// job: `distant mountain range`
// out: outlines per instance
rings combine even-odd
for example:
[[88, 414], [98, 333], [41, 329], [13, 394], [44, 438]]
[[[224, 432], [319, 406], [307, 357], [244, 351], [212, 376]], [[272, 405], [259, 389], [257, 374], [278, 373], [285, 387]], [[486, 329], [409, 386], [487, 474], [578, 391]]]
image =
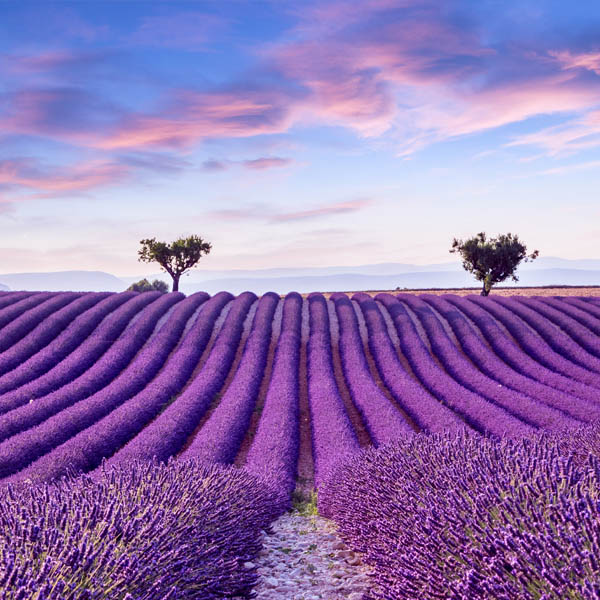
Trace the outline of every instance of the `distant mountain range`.
[[0, 274], [0, 282], [12, 290], [74, 291], [123, 291], [128, 285], [121, 279], [111, 274], [100, 271], [59, 271], [57, 272]]
[[[302, 268], [284, 268], [253, 270], [194, 270], [181, 280], [180, 289], [187, 294], [202, 290], [212, 294], [222, 290], [227, 290], [235, 294], [248, 290], [261, 294], [271, 290], [282, 294], [287, 292], [377, 290], [479, 287], [479, 283], [456, 262], [449, 263], [418, 265], [399, 263], [388, 263], [353, 266]], [[0, 275], [0, 289], [60, 291], [64, 290], [83, 291], [121, 291], [145, 276], [118, 277], [101, 271], [62, 271], [46, 273], [19, 273]], [[574, 260], [551, 257], [541, 257], [533, 263], [523, 264], [519, 270], [519, 283], [507, 281], [501, 285], [538, 286], [565, 285], [600, 285], [600, 259], [586, 259]], [[170, 278], [163, 273], [146, 276], [150, 280], [157, 278], [170, 283]]]

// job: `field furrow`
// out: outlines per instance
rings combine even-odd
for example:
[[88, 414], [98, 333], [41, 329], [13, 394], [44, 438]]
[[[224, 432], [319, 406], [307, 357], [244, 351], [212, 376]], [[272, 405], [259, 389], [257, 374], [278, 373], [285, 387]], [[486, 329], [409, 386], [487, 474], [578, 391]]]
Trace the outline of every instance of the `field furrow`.
[[259, 298], [248, 292], [235, 297], [225, 291], [214, 296], [149, 293], [5, 293], [0, 296], [0, 475], [4, 482], [53, 479], [71, 471], [95, 471], [104, 459], [115, 468], [137, 460], [197, 459], [204, 463], [231, 464], [270, 479], [272, 487], [288, 497], [295, 488], [302, 498], [315, 486], [319, 487], [338, 463], [365, 447], [385, 445], [418, 432], [431, 433], [470, 431], [497, 438], [525, 436], [536, 430], [557, 431], [600, 420], [600, 307], [584, 298], [492, 298], [398, 294], [310, 295], [305, 299], [293, 292], [283, 299], [271, 292]]

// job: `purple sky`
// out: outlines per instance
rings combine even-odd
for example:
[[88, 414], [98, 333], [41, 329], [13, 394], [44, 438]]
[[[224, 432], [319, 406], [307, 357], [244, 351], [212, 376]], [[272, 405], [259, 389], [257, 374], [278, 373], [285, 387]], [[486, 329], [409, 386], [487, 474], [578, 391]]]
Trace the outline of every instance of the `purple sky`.
[[394, 261], [420, 263], [451, 261], [450, 240], [484, 230], [491, 234], [512, 231], [545, 256], [600, 258], [600, 4], [596, 1], [436, 1], [387, 0], [296, 2], [279, 1], [167, 2], [36, 2], [0, 2], [0, 217], [2, 225], [1, 272], [95, 269], [125, 275], [157, 271], [136, 261], [140, 238], [153, 237], [167, 241], [192, 232], [212, 242], [214, 251], [200, 262], [205, 269], [346, 265]]

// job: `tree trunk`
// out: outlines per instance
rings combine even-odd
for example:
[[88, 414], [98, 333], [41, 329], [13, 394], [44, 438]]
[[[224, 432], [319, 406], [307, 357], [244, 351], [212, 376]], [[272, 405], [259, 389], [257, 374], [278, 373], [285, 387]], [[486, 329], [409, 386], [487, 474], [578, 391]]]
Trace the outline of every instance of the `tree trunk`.
[[481, 293], [481, 296], [488, 296], [491, 290], [491, 286], [488, 287], [488, 285], [486, 281], [484, 281]]
[[179, 283], [180, 275], [174, 275], [172, 276], [173, 280], [172, 292], [176, 292], [179, 291]]

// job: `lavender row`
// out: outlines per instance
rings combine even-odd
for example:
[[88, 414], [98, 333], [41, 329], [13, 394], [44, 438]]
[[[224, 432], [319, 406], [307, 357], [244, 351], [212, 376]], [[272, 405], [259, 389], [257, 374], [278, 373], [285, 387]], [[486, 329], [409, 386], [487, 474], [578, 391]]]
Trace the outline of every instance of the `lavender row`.
[[277, 343], [273, 367], [263, 409], [258, 427], [244, 465], [247, 471], [259, 475], [271, 474], [276, 482], [277, 493], [288, 500], [295, 486], [297, 464], [299, 452], [299, 376], [302, 314], [302, 298], [297, 292], [292, 292], [284, 299], [281, 331]]
[[402, 349], [415, 373], [430, 392], [462, 416], [468, 424], [480, 432], [495, 436], [520, 436], [534, 431], [532, 427], [513, 416], [503, 409], [460, 385], [436, 365], [420, 337], [409, 315], [399, 301], [389, 294], [379, 294], [375, 297], [389, 311], [397, 330]]
[[266, 365], [272, 334], [272, 323], [274, 314], [280, 299], [278, 295], [271, 292], [261, 296], [252, 325], [252, 329], [245, 346], [242, 357], [234, 376], [218, 405], [193, 439], [189, 447], [182, 453], [181, 458], [195, 458], [206, 462], [223, 463], [232, 463], [248, 428], [258, 395]]
[[7, 306], [2, 306], [2, 310], [0, 310], [0, 329], [4, 329], [6, 326], [11, 324], [28, 311], [33, 309], [49, 299], [58, 295], [56, 293], [46, 292], [22, 293], [17, 291], [17, 301], [13, 302], [7, 302]]
[[[595, 335], [600, 335], [600, 310], [578, 298], [574, 298], [564, 297], [560, 298], [536, 297], [537, 299], [569, 316], [588, 329], [592, 331]], [[595, 308], [597, 312], [596, 315], [592, 314]]]
[[[420, 297], [438, 311], [451, 327], [462, 349], [472, 362], [485, 374], [507, 388], [527, 395], [578, 420], [589, 422], [600, 418], [600, 407], [595, 403], [582, 399], [540, 382], [538, 379], [544, 379], [538, 374], [545, 369], [530, 359], [510, 340], [500, 332], [495, 323], [487, 323], [491, 318], [484, 313], [481, 319], [475, 306], [469, 315], [479, 326], [493, 331], [485, 336], [492, 346], [494, 352], [486, 345], [468, 322], [457, 306], [463, 306], [464, 302], [460, 302], [455, 306], [444, 297], [425, 295]], [[467, 301], [466, 307], [471, 307]]]
[[600, 548], [600, 522], [597, 506], [600, 466], [597, 455], [588, 455], [581, 467], [572, 452], [563, 453], [563, 446], [568, 446], [570, 434], [563, 440], [557, 434], [534, 436], [530, 439], [499, 441], [481, 437], [465, 436], [456, 438], [418, 435], [377, 450], [371, 449], [343, 466], [319, 491], [319, 510], [337, 522], [342, 537], [355, 549], [365, 553], [364, 560], [373, 570], [374, 585], [364, 600], [386, 600], [392, 598], [418, 598], [424, 600], [485, 598], [491, 600], [529, 600], [533, 599], [562, 600], [566, 598], [590, 599], [600, 597], [598, 552]]
[[[596, 389], [564, 374], [559, 373], [546, 366], [556, 360], [557, 356], [542, 339], [532, 334], [523, 322], [497, 303], [489, 302], [485, 310], [478, 304], [471, 302], [469, 298], [446, 295], [441, 297], [450, 302], [473, 321], [495, 352], [499, 356], [515, 370], [539, 382], [573, 396], [593, 402], [597, 402], [598, 394]], [[500, 327], [498, 322], [502, 323], [523, 349], [510, 339]], [[571, 363], [570, 369], [584, 371], [589, 380], [591, 374]], [[565, 362], [559, 357], [557, 358], [564, 368]]]
[[[50, 296], [40, 304], [22, 314], [3, 329], [0, 339], [0, 353], [9, 351], [8, 355], [12, 355], [15, 350], [14, 346], [20, 341], [20, 346], [28, 346], [37, 347], [37, 340], [41, 339], [47, 343], [52, 339], [54, 331], [50, 330], [48, 334], [44, 335], [43, 326], [38, 327], [45, 319], [53, 315], [62, 308], [82, 297], [83, 293], [67, 292], [62, 292]], [[7, 365], [0, 364], [0, 372], [5, 372], [13, 363], [9, 361]], [[0, 362], [4, 355], [0, 354]], [[83, 301], [89, 294], [85, 294]]]
[[[26, 478], [45, 481], [57, 478], [71, 471], [82, 472], [90, 471], [99, 466], [104, 458], [110, 457], [141, 431], [145, 425], [157, 417], [176, 397], [191, 375], [207, 344], [216, 320], [223, 307], [230, 299], [230, 295], [224, 292], [214, 297], [209, 307], [209, 313], [205, 319], [202, 312], [175, 351], [170, 355], [158, 374], [142, 389], [133, 396], [128, 393], [126, 401], [116, 404], [110, 396], [107, 402], [115, 409], [110, 412], [101, 406], [103, 414], [90, 426], [74, 435], [60, 446], [40, 458], [24, 471], [13, 477], [11, 481], [21, 481]], [[206, 301], [206, 294], [200, 293], [187, 298], [191, 303], [182, 302], [164, 327], [169, 327], [165, 335], [175, 342], [182, 336], [186, 322], [195, 311], [199, 303]], [[157, 338], [164, 335], [162, 328]], [[167, 358], [163, 356], [162, 363]]]
[[81, 375], [55, 391], [51, 391], [56, 382], [71, 377], [69, 368], [73, 362], [86, 362], [89, 358], [85, 348], [79, 348], [68, 360], [64, 361], [47, 374], [22, 387], [0, 397], [1, 406], [6, 412], [0, 419], [0, 441], [8, 437], [38, 424], [60, 411], [100, 391], [119, 375], [129, 364], [147, 341], [157, 322], [169, 308], [179, 301], [184, 296], [171, 294], [163, 296], [140, 313], [141, 318], [90, 368]]
[[[37, 358], [41, 353], [54, 364], [60, 360], [80, 344], [82, 340], [107, 313], [110, 307], [122, 302], [116, 294], [105, 292], [95, 293], [91, 292], [85, 294], [49, 316], [45, 319], [26, 336], [0, 355], [0, 374], [12, 374], [13, 370], [20, 366], [31, 358]], [[91, 320], [91, 326], [85, 326]]]
[[246, 292], [236, 298], [202, 368], [186, 388], [162, 414], [111, 458], [109, 462], [124, 463], [137, 458], [145, 459], [154, 457], [158, 460], [163, 461], [178, 453], [192, 434], [217, 394], [222, 387], [233, 362], [242, 336], [245, 317], [257, 298], [253, 293]]
[[[138, 294], [134, 292], [124, 292], [120, 294], [113, 294], [87, 314], [76, 320], [66, 333], [69, 339], [61, 340], [59, 347], [54, 347], [54, 343], [36, 354], [5, 375], [0, 377], [0, 402], [0, 413], [28, 402], [31, 398], [42, 396], [55, 390], [77, 377], [93, 365], [118, 337], [134, 315], [138, 314], [142, 308], [159, 297], [159, 293]], [[80, 336], [78, 347], [72, 349], [70, 342], [75, 343]], [[68, 350], [72, 350], [66, 358], [64, 356]], [[15, 390], [10, 396], [6, 393]], [[91, 329], [95, 329], [88, 335]]]
[[[580, 322], [589, 319], [592, 325], [598, 330], [598, 322], [587, 315], [579, 315], [577, 319], [567, 313], [577, 311], [569, 306], [562, 307], [560, 303], [555, 300], [553, 305], [552, 301], [544, 302], [537, 298], [528, 298], [526, 306], [555, 324], [573, 340], [586, 351], [598, 358], [600, 355], [600, 341], [594, 336], [590, 336], [590, 329]], [[519, 297], [515, 298], [521, 301]]]
[[[33, 297], [41, 293], [39, 292], [4, 292], [0, 298], [0, 323], [6, 323], [6, 317], [2, 315], [4, 311], [9, 309], [7, 308], [30, 297]], [[4, 326], [0, 324], [0, 327]]]
[[551, 430], [559, 430], [574, 426], [581, 425], [581, 422], [569, 417], [564, 413], [539, 402], [535, 399], [513, 389], [508, 389], [499, 384], [497, 379], [489, 377], [477, 369], [460, 353], [443, 328], [437, 317], [423, 300], [407, 294], [402, 294], [395, 296], [413, 311], [426, 331], [433, 351], [446, 371], [459, 383], [465, 387], [500, 406], [523, 421], [535, 427]]
[[317, 488], [336, 465], [358, 451], [360, 447], [337, 386], [333, 369], [329, 319], [325, 299], [322, 294], [314, 293], [308, 296], [310, 323], [310, 332], [307, 350], [308, 396], [311, 417], [313, 454], [315, 467], [315, 484]]
[[555, 362], [559, 364], [564, 363], [569, 371], [569, 365], [579, 367], [579, 371], [587, 372], [595, 381], [594, 385], [600, 385], [600, 360], [587, 352], [571, 339], [568, 335], [531, 308], [512, 298], [503, 298], [492, 303], [501, 305], [510, 311], [514, 318], [520, 318], [542, 337], [547, 344], [554, 350], [558, 358]]
[[385, 444], [414, 432], [400, 413], [379, 388], [373, 379], [366, 359], [355, 312], [351, 302], [345, 294], [337, 293], [332, 295], [330, 299], [335, 305], [340, 330], [339, 345], [343, 372], [353, 400], [375, 445]]
[[358, 302], [368, 330], [369, 346], [379, 372], [385, 384], [401, 407], [423, 431], [434, 432], [451, 431], [455, 432], [465, 427], [465, 423], [450, 409], [442, 404], [407, 372], [399, 359], [391, 339], [386, 325], [377, 303], [366, 293], [358, 293], [352, 296], [354, 301]]
[[[583, 312], [591, 316], [595, 321], [600, 318], [600, 306], [588, 302], [586, 298], [576, 297], [562, 297], [561, 301], [563, 305], [571, 305], [579, 309]], [[597, 332], [596, 329], [592, 329], [593, 331]]]
[[[178, 342], [185, 323], [197, 305], [205, 300], [205, 295], [198, 298], [192, 296], [179, 302], [175, 310], [156, 336], [143, 349], [120, 375], [116, 377], [109, 385], [78, 402], [65, 408], [39, 425], [11, 437], [0, 444], [0, 476], [4, 477], [20, 470], [96, 422], [145, 387], [161, 368], [169, 354]], [[64, 404], [65, 399], [60, 393], [54, 398], [54, 405], [47, 404], [47, 409], [55, 411], [58, 404]], [[11, 416], [9, 413], [3, 420]]]
[[173, 461], [167, 465], [139, 461], [117, 469], [104, 470], [94, 479], [87, 477], [69, 478], [51, 485], [23, 486], [2, 491], [0, 499], [0, 596], [5, 600], [209, 600], [248, 597], [258, 578], [256, 567], [248, 568], [247, 563], [256, 560], [261, 547], [261, 533], [284, 508], [270, 493], [266, 482], [238, 469], [202, 465], [189, 461]]

